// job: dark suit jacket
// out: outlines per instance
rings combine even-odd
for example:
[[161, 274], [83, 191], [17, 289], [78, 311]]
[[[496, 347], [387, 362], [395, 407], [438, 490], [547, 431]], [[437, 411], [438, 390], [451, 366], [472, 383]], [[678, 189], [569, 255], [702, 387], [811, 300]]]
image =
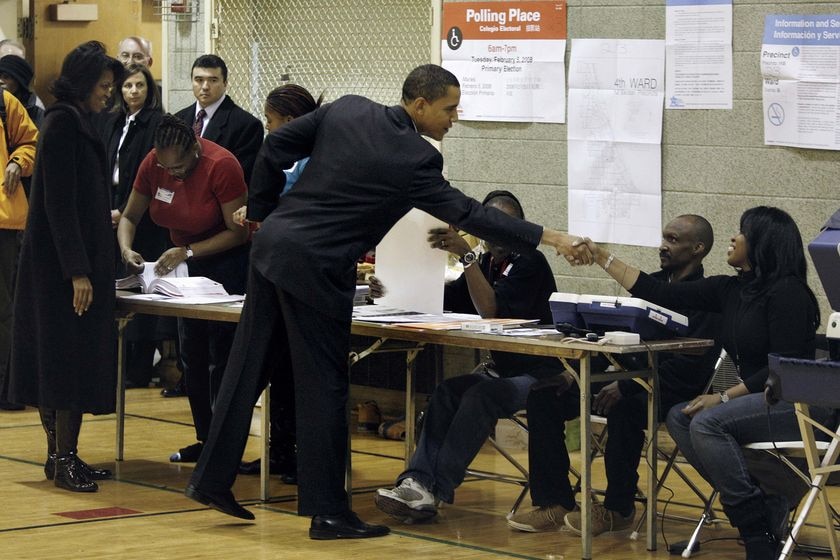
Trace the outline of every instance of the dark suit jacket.
[[[202, 137], [223, 147], [235, 155], [243, 169], [246, 183], [249, 183], [256, 156], [263, 141], [263, 125], [258, 119], [235, 104], [230, 96], [226, 96], [204, 130]], [[195, 120], [196, 106], [194, 103], [177, 112], [176, 116], [191, 126]]]
[[[163, 113], [159, 110], [144, 108], [137, 116], [128, 132], [120, 150], [119, 159], [120, 172], [118, 185], [113, 189], [111, 205], [115, 209], [124, 210], [140, 164], [153, 147], [154, 135]], [[141, 254], [146, 261], [156, 261], [165, 250], [172, 246], [167, 229], [158, 226], [152, 222], [147, 211], [137, 225], [133, 249]], [[124, 125], [126, 116], [123, 111], [108, 113], [95, 120], [101, 138], [106, 148], [109, 169], [112, 173], [117, 155], [117, 150]], [[123, 275], [127, 273], [118, 257], [118, 274]]]
[[[264, 223], [254, 237], [251, 261], [266, 278], [296, 298], [337, 319], [349, 321], [355, 289], [355, 265], [358, 258], [376, 245], [401, 217], [415, 207], [486, 240], [521, 252], [535, 249], [540, 240], [543, 227], [510, 217], [499, 210], [485, 207], [449, 185], [442, 175], [443, 155], [417, 133], [409, 115], [401, 106], [387, 107], [358, 96], [345, 96], [285, 125], [267, 137], [257, 159], [249, 191], [248, 217]], [[307, 155], [312, 157], [293, 189], [278, 198], [286, 180], [283, 170]]]

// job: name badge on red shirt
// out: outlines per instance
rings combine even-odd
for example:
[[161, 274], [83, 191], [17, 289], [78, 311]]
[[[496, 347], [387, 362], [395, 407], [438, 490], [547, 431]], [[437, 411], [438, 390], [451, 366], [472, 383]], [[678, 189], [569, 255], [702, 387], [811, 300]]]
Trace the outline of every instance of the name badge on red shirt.
[[174, 192], [164, 188], [158, 187], [155, 194], [155, 199], [163, 202], [169, 204], [171, 204], [175, 193]]

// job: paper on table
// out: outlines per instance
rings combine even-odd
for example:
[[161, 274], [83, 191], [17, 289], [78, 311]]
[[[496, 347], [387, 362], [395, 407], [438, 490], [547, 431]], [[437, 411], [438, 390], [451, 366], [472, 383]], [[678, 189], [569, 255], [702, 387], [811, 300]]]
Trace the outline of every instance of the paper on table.
[[378, 304], [429, 313], [439, 314], [443, 313], [443, 292], [447, 253], [441, 250], [430, 248], [427, 241], [429, 228], [449, 227], [444, 223], [417, 209], [413, 209], [391, 228], [389, 232], [376, 248], [376, 275], [385, 286], [386, 295], [378, 300]]
[[217, 303], [228, 303], [244, 301], [245, 295], [218, 295], [196, 296], [168, 296], [157, 293], [152, 294], [143, 294], [121, 295], [118, 297], [125, 299], [148, 301], [164, 301], [175, 304], [182, 305], [214, 304]]

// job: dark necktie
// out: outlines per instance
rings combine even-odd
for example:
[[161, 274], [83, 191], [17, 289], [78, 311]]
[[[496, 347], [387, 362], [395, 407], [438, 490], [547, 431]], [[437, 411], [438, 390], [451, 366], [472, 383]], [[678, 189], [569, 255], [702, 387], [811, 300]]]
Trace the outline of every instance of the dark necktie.
[[201, 137], [202, 132], [203, 128], [203, 120], [206, 115], [206, 111], [204, 109], [200, 109], [196, 115], [196, 118], [193, 124], [193, 129], [197, 137]]

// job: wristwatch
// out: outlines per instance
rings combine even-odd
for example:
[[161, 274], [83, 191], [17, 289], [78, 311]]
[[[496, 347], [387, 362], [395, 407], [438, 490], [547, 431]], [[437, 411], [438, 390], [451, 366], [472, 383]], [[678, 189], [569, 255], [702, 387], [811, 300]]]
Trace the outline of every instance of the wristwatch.
[[184, 247], [186, 252], [186, 256], [185, 260], [187, 260], [193, 257], [194, 253], [192, 249], [191, 249], [189, 245], [188, 245]]
[[720, 392], [719, 394], [721, 403], [725, 403], [729, 402], [730, 398], [728, 394], [724, 392]]
[[459, 262], [463, 265], [465, 269], [474, 263], [478, 259], [477, 254], [473, 251], [469, 251], [459, 258]]

